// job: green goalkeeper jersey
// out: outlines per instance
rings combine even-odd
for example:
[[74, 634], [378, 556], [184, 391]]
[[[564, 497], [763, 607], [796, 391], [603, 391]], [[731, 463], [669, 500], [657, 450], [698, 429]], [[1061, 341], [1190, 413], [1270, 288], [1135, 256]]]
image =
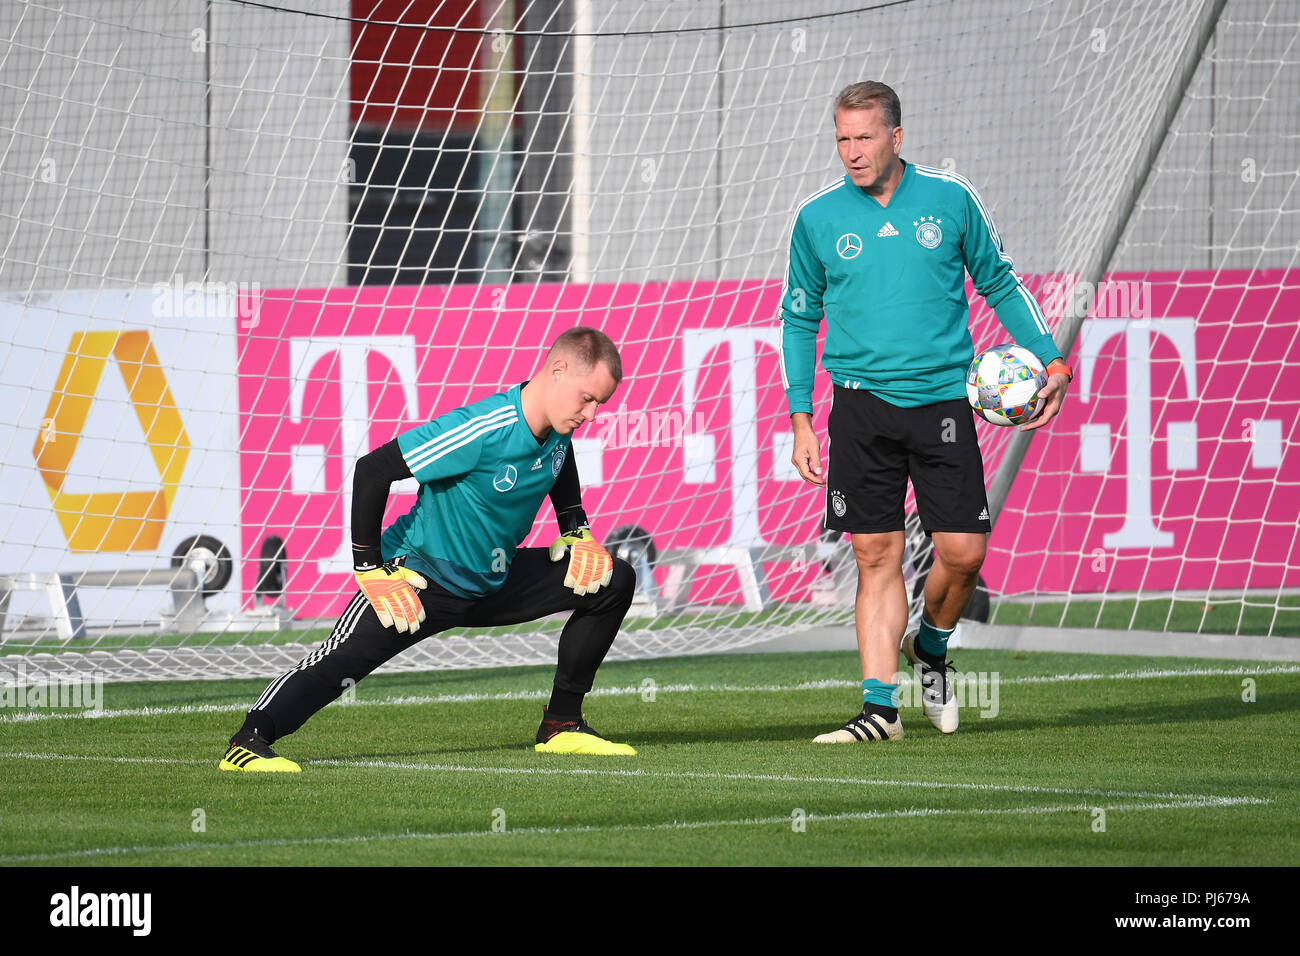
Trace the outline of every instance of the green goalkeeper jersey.
[[1040, 308], [1015, 272], [987, 210], [973, 186], [962, 177], [945, 170], [908, 163], [887, 207], [845, 177], [803, 201], [796, 212], [790, 247], [790, 261], [782, 298], [781, 373], [791, 412], [811, 412], [817, 334], [824, 314], [828, 326], [822, 362], [836, 385], [869, 390], [896, 406], [913, 407], [965, 397], [965, 373], [974, 356], [964, 278], [966, 272], [1015, 342], [1035, 353], [1046, 364], [1060, 357]]
[[551, 431], [545, 441], [539, 443], [525, 420], [520, 401], [522, 386], [518, 386], [455, 410], [397, 436], [397, 441], [410, 472], [420, 483], [416, 504], [383, 533], [381, 545], [385, 561], [406, 554], [408, 566], [456, 594], [470, 599], [493, 593], [502, 587], [519, 544], [528, 535], [540, 507], [554, 485], [571, 445], [570, 436]]

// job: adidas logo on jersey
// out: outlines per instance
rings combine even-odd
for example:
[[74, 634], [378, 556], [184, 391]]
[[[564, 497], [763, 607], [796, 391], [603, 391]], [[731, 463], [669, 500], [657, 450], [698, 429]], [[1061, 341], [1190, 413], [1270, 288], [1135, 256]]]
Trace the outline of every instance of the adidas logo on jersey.
[[530, 471], [536, 471], [542, 467], [542, 459], [538, 458], [535, 462]]
[[990, 520], [990, 514], [986, 506], [981, 512], [977, 520]]
[[888, 220], [883, 227], [876, 233], [877, 237], [889, 237], [899, 235], [899, 232]]

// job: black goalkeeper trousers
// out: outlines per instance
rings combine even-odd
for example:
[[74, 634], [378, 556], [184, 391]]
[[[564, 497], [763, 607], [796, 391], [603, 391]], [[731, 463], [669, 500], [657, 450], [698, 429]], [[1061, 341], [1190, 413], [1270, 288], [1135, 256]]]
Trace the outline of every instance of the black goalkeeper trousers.
[[[615, 557], [612, 581], [593, 595], [578, 595], [563, 584], [569, 561], [550, 562], [547, 548], [518, 549], [503, 589], [486, 597], [471, 600], [454, 595], [433, 582], [419, 593], [427, 617], [415, 634], [383, 626], [363, 593], [358, 591], [340, 617], [329, 638], [291, 670], [272, 681], [249, 713], [269, 741], [294, 733], [306, 720], [364, 677], [408, 647], [443, 630], [458, 627], [484, 627], [517, 624], [572, 610], [559, 639], [555, 687], [582, 695], [590, 691], [595, 674], [611, 646], [634, 596], [637, 574], [628, 563]], [[259, 718], [269, 717], [269, 727]]]

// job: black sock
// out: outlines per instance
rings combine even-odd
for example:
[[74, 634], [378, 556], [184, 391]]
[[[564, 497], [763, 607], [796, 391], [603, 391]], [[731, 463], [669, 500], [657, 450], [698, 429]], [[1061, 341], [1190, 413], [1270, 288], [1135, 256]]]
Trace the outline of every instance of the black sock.
[[898, 709], [895, 707], [888, 707], [872, 703], [864, 703], [863, 708], [863, 712], [869, 714], [874, 714], [884, 718], [887, 722], [892, 723], [898, 719]]
[[582, 715], [582, 705], [585, 694], [564, 690], [558, 687], [554, 687], [546, 710], [545, 719], [552, 720], [580, 720]]
[[264, 711], [251, 710], [246, 717], [239, 733], [251, 733], [258, 734], [269, 743], [274, 742], [277, 738], [274, 722]]
[[919, 640], [916, 640], [913, 645], [914, 652], [919, 660], [933, 668], [942, 668], [946, 662], [946, 655], [937, 657], [928, 653], [923, 649]]

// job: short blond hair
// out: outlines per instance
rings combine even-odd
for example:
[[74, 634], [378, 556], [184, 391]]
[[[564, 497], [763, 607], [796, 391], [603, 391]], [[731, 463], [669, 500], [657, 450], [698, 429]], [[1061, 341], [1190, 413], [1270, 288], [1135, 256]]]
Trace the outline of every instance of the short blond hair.
[[616, 385], [622, 382], [621, 358], [615, 343], [604, 333], [597, 329], [589, 327], [578, 326], [569, 329], [560, 335], [551, 346], [547, 356], [548, 361], [557, 354], [564, 353], [572, 357], [575, 362], [585, 370], [593, 368], [597, 363], [603, 364], [610, 373]]

